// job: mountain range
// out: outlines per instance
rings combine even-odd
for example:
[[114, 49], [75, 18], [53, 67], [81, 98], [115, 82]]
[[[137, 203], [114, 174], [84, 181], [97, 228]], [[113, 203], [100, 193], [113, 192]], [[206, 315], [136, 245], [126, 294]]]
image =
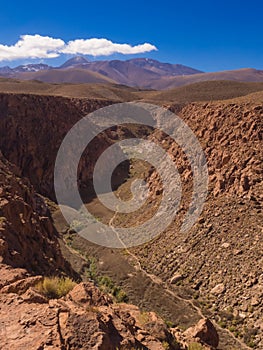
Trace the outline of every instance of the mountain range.
[[94, 61], [90, 61], [81, 56], [77, 56], [68, 60], [59, 67], [54, 67], [44, 64], [35, 64], [21, 65], [12, 69], [8, 66], [0, 67], [0, 76], [10, 78], [25, 80], [37, 80], [49, 83], [103, 83], [120, 84], [145, 89], [163, 90], [198, 82], [213, 80], [228, 80], [246, 82], [263, 82], [263, 71], [250, 68], [235, 70], [210, 73], [205, 73], [199, 70], [180, 64], [163, 63], [149, 58], [137, 58], [124, 61], [118, 60]]

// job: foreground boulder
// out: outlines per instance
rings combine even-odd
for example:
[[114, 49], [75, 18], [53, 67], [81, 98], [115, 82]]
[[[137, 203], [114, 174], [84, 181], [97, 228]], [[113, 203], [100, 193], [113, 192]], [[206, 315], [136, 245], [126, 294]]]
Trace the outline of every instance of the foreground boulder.
[[201, 319], [196, 326], [192, 327], [191, 327], [185, 331], [185, 335], [187, 336], [198, 340], [215, 348], [217, 348], [217, 347], [219, 343], [219, 338], [216, 330], [214, 326], [210, 320], [206, 319]]

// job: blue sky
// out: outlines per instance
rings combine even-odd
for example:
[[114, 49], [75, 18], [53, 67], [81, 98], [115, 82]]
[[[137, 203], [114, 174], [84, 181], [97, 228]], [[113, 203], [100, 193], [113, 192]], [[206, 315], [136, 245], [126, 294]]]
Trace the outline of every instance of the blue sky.
[[[29, 0], [25, 1], [10, 1], [2, 3], [0, 13], [0, 45], [14, 45], [22, 34], [32, 35], [37, 34], [61, 39], [65, 42], [76, 39], [105, 38], [110, 40], [114, 43], [126, 43], [134, 46], [139, 44], [148, 43], [157, 47], [159, 50], [135, 55], [114, 54], [109, 56], [99, 56], [95, 59], [128, 59], [134, 57], [150, 57], [164, 62], [179, 63], [205, 71], [213, 71], [251, 67], [263, 70], [263, 32], [262, 25], [263, 2], [258, 0], [250, 1], [192, 1], [139, 1], [135, 0], [130, 2], [120, 1], [81, 1], [77, 0], [69, 2], [59, 0], [54, 2], [49, 0], [39, 2]], [[66, 53], [55, 59], [37, 59], [32, 62], [42, 61], [52, 65], [58, 65], [72, 56]], [[33, 61], [29, 59], [10, 61], [0, 61], [0, 67], [7, 64], [12, 66]]]

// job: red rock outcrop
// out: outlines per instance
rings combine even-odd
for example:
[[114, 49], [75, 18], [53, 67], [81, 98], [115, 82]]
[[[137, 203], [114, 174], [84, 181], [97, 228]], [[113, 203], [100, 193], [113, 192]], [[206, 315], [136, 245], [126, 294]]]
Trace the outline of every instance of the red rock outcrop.
[[[206, 155], [208, 164], [210, 185], [213, 192], [214, 196], [224, 193], [235, 196], [249, 195], [262, 199], [262, 192], [259, 191], [262, 180], [262, 132], [263, 126], [262, 124], [263, 108], [261, 104], [253, 102], [240, 102], [232, 103], [226, 102], [196, 103], [190, 104], [183, 108], [179, 114], [195, 133]], [[176, 110], [176, 106], [170, 106], [171, 111]], [[185, 169], [182, 174], [185, 175], [188, 169]]]
[[[41, 280], [42, 276], [28, 277], [26, 271], [19, 269], [11, 269], [1, 264], [0, 269], [9, 273], [9, 278], [0, 278], [2, 289], [0, 286], [0, 333], [1, 349], [6, 350], [12, 349], [17, 350], [26, 349], [30, 350], [43, 349], [95, 349], [99, 350], [136, 349], [162, 350], [166, 349], [175, 350], [185, 349], [184, 345], [180, 344], [173, 334], [173, 330], [169, 330], [163, 321], [153, 312], [142, 313], [136, 306], [127, 304], [114, 304], [109, 296], [102, 293], [93, 283], [89, 282], [79, 284], [63, 298], [49, 300], [38, 292], [35, 286]], [[192, 335], [184, 336], [186, 346], [195, 339]], [[208, 345], [203, 349], [212, 349]]]
[[215, 348], [217, 348], [219, 344], [219, 338], [216, 330], [214, 326], [210, 320], [206, 319], [201, 319], [196, 326], [190, 328], [185, 331], [185, 335], [199, 340], [204, 342], [206, 344], [210, 345]]
[[35, 193], [29, 181], [20, 177], [20, 172], [16, 167], [12, 165], [0, 154], [0, 256], [1, 262], [8, 264], [14, 267], [22, 267], [34, 273], [51, 274], [66, 272], [70, 273], [71, 269], [62, 256], [57, 238], [57, 231], [53, 225], [49, 211], [43, 199]]

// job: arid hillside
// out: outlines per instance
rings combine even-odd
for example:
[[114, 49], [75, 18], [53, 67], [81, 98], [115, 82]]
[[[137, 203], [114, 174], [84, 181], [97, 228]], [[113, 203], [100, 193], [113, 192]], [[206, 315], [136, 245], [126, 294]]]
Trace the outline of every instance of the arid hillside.
[[27, 81], [23, 81], [14, 79], [0, 78], [0, 93], [14, 93], [18, 94], [20, 93], [38, 95], [60, 96], [64, 97], [75, 98], [106, 99], [114, 101], [114, 100], [121, 101], [128, 101], [136, 99], [136, 95], [137, 89], [115, 84], [97, 84], [93, 83], [79, 84], [56, 84], [46, 83], [38, 81], [33, 80]]
[[43, 82], [52, 83], [116, 83], [114, 80], [107, 77], [96, 72], [88, 71], [90, 70], [77, 69], [59, 70], [53, 69], [53, 70], [34, 72], [23, 72], [15, 75], [17, 79], [26, 80], [38, 80]]
[[[262, 252], [262, 203], [263, 199], [262, 168], [262, 119], [263, 113], [262, 100], [258, 99], [248, 103], [243, 97], [241, 100], [204, 103], [192, 103], [179, 110], [177, 105], [168, 106], [183, 118], [195, 133], [201, 143], [206, 155], [209, 174], [209, 194], [202, 215], [192, 229], [184, 235], [180, 231], [180, 226], [189, 205], [192, 185], [192, 175], [189, 169], [189, 164], [176, 144], [158, 133], [151, 136], [160, 143], [174, 159], [184, 183], [184, 198], [176, 220], [159, 238], [141, 248], [132, 250], [146, 270], [159, 276], [162, 280], [171, 281], [175, 275], [178, 279], [178, 285], [192, 288], [195, 297], [218, 323], [228, 328], [247, 343], [259, 350], [262, 346], [262, 291], [262, 273], [263, 269]], [[147, 214], [142, 213], [135, 217], [120, 216], [116, 224], [134, 225], [142, 222], [152, 214], [150, 209]], [[161, 195], [162, 189], [156, 172], [150, 173], [149, 182], [153, 194]]]
[[[209, 194], [202, 215], [191, 230], [183, 235], [180, 231], [180, 226], [190, 202], [192, 187], [192, 175], [187, 159], [180, 149], [172, 140], [158, 132], [151, 133], [148, 137], [160, 144], [174, 159], [183, 182], [184, 198], [175, 221], [156, 239], [148, 244], [126, 251], [131, 260], [142, 272], [156, 277], [170, 286], [173, 291], [193, 299], [196, 304], [200, 306], [204, 313], [248, 346], [260, 349], [262, 345], [262, 267], [262, 202], [263, 198], [262, 177], [262, 92], [235, 99], [215, 102], [199, 102], [179, 104], [164, 104], [166, 108], [177, 113], [191, 128], [199, 140], [206, 155], [209, 174]], [[171, 313], [167, 312], [165, 298], [163, 293], [163, 304], [159, 306], [150, 292], [142, 285], [136, 293], [133, 279], [122, 276], [123, 268], [114, 263], [114, 259], [119, 259], [116, 252], [109, 258], [105, 250], [98, 250], [96, 254], [100, 268], [108, 273], [120, 283], [134, 302], [139, 302], [143, 295], [143, 304], [148, 306], [149, 298], [161, 314], [171, 317]], [[155, 204], [161, 200], [162, 188], [157, 173], [151, 169], [147, 177], [147, 166], [138, 166], [134, 163], [132, 173], [134, 177], [141, 176], [148, 181], [153, 197], [146, 208], [130, 215], [118, 215], [113, 219], [116, 226], [133, 226], [143, 223], [155, 213]], [[112, 213], [107, 212], [96, 200], [89, 205], [95, 216], [99, 216], [101, 220], [111, 217]], [[90, 254], [95, 250], [76, 235], [71, 237], [74, 247]], [[125, 198], [129, 198], [131, 182], [127, 181], [119, 189], [119, 193]], [[232, 349], [236, 347], [227, 340], [224, 342], [223, 349]]]
[[243, 82], [262, 82], [263, 76], [263, 70], [258, 70], [251, 68], [245, 68], [237, 70], [229, 71], [224, 71], [208, 73], [203, 73], [186, 76], [173, 77], [163, 78], [163, 81], [155, 81], [151, 87], [158, 90], [158, 89], [163, 90], [186, 85], [198, 82], [205, 81], [212, 81], [225, 80]]
[[208, 101], [225, 100], [247, 95], [255, 92], [263, 90], [263, 83], [248, 83], [232, 81], [222, 80], [217, 80], [213, 81], [207, 81], [195, 83], [184, 86], [171, 89], [162, 92], [158, 91], [152, 91], [139, 93], [145, 98], [154, 101], [160, 101], [160, 103], [168, 102], [166, 103], [186, 103], [200, 101]]
[[205, 81], [171, 89], [165, 91], [147, 90], [143, 90], [129, 87], [124, 85], [110, 84], [97, 84], [93, 83], [87, 84], [54, 84], [37, 81], [23, 81], [14, 79], [0, 78], [0, 93], [27, 94], [37, 95], [58, 96], [72, 98], [86, 99], [107, 100], [114, 102], [122, 102], [142, 100], [160, 104], [169, 103], [187, 103], [197, 101], [212, 101], [230, 99], [247, 95], [256, 92], [263, 91], [263, 83], [258, 83], [248, 82], [250, 83], [222, 80], [216, 81]]

